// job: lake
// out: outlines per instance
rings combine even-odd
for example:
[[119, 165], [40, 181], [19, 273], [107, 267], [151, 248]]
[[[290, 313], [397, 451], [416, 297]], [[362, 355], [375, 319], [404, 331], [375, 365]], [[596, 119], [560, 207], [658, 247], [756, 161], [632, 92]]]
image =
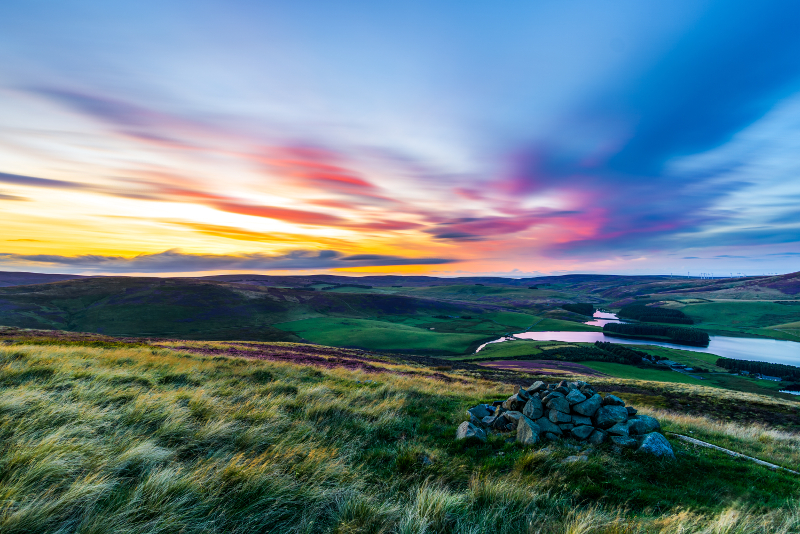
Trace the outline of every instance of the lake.
[[[720, 336], [710, 336], [710, 341], [708, 347], [697, 347], [650, 340], [641, 340], [608, 336], [601, 332], [541, 331], [539, 332], [524, 332], [490, 342], [494, 343], [514, 339], [528, 339], [542, 341], [556, 341], [593, 343], [597, 341], [602, 341], [623, 344], [660, 346], [713, 354], [718, 356], [746, 360], [785, 364], [789, 365], [800, 366], [800, 343], [791, 341], [776, 340], [763, 338], [751, 338]], [[612, 322], [622, 322], [614, 314], [603, 312], [596, 312], [593, 320], [585, 323], [600, 326], [597, 321]], [[486, 345], [478, 347], [478, 352]]]

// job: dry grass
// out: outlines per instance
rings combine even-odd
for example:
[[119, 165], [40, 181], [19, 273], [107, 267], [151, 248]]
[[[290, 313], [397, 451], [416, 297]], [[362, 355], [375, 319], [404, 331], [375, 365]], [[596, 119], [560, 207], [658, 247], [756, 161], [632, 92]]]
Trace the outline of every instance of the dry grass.
[[[788, 533], [800, 530], [800, 516], [795, 499], [800, 483], [787, 475], [718, 458], [709, 452], [682, 454], [674, 465], [598, 449], [584, 465], [560, 463], [572, 451], [566, 443], [526, 451], [497, 437], [483, 447], [466, 447], [451, 440], [466, 407], [480, 400], [507, 397], [510, 388], [481, 380], [444, 382], [409, 374], [358, 372], [252, 360], [191, 356], [166, 349], [24, 346], [0, 348], [0, 529], [2, 533], [237, 533], [241, 532], [436, 533]], [[796, 435], [759, 428], [750, 429], [657, 412], [669, 426], [731, 439], [764, 455], [786, 455], [798, 443]], [[704, 495], [725, 482], [731, 487], [709, 498]], [[382, 364], [388, 369], [408, 371], [420, 368]], [[773, 493], [765, 496], [749, 489], [754, 484]]]

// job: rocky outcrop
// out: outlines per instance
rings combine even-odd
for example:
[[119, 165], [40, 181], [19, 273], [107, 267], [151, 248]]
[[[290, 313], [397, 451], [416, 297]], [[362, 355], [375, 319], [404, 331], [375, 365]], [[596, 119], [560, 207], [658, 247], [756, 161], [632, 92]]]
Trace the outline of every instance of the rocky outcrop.
[[533, 445], [544, 439], [550, 440], [568, 438], [596, 445], [608, 442], [619, 448], [635, 449], [640, 452], [662, 458], [676, 458], [668, 441], [660, 432], [660, 423], [653, 417], [638, 414], [637, 410], [627, 405], [624, 400], [614, 395], [601, 396], [586, 382], [578, 381], [553, 384], [537, 381], [528, 388], [517, 388], [514, 394], [506, 400], [474, 406], [467, 411], [468, 421], [464, 421], [458, 428], [456, 439], [478, 443], [485, 442], [488, 434], [516, 432], [516, 440], [523, 445]]

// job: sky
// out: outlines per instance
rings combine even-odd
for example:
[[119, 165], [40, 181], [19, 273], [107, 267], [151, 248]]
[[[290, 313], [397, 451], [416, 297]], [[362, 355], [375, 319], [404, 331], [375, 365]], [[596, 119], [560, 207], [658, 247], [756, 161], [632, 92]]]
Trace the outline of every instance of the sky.
[[295, 1], [5, 0], [0, 4], [0, 270], [92, 274], [192, 275], [237, 272], [293, 274], [314, 273], [533, 276], [568, 273], [751, 275], [800, 271], [800, 4], [793, 1], [709, 1], [573, 0]]

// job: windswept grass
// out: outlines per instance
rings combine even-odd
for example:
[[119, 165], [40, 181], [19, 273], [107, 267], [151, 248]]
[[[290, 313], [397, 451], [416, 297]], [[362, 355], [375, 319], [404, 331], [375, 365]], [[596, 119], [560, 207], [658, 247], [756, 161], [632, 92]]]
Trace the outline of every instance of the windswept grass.
[[[796, 503], [800, 478], [673, 441], [679, 459], [672, 463], [602, 447], [588, 452], [589, 461], [566, 464], [561, 461], [577, 452], [569, 442], [522, 449], [498, 435], [482, 446], [466, 446], [451, 439], [465, 409], [474, 403], [507, 396], [511, 388], [450, 372], [448, 382], [412, 375], [413, 367], [373, 362], [387, 372], [371, 373], [222, 357], [203, 357], [165, 349], [136, 347], [116, 348], [37, 346], [0, 347], [0, 533], [252, 533], [562, 533], [788, 533], [800, 530], [800, 511]], [[796, 465], [798, 435], [762, 427], [744, 427], [657, 411], [668, 427], [717, 440], [755, 456]]]

